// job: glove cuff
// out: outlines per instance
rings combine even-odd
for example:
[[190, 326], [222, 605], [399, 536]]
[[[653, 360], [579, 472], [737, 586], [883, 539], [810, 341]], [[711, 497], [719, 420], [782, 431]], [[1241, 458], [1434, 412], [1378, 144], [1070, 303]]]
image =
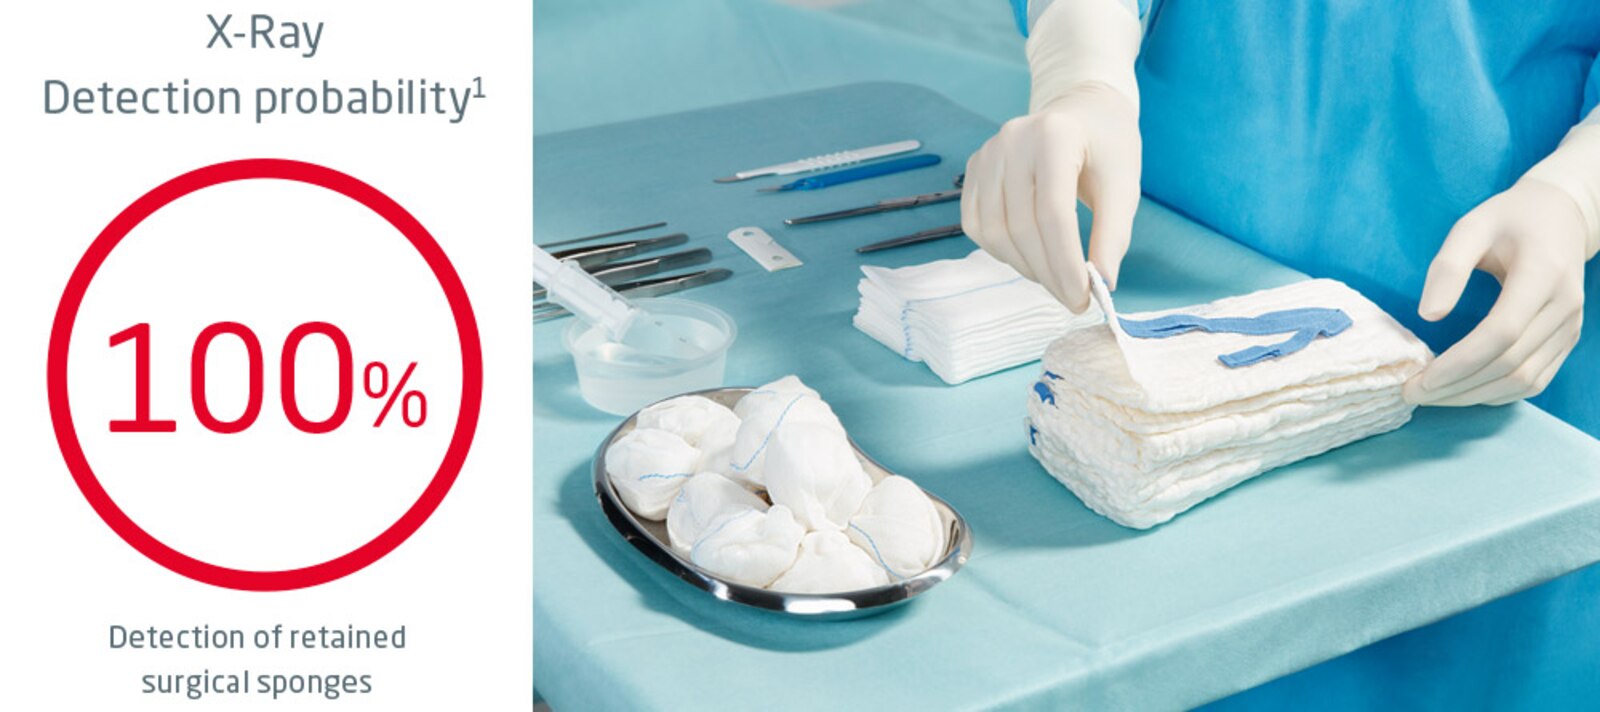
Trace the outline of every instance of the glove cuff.
[[1030, 112], [1037, 112], [1083, 83], [1097, 82], [1109, 86], [1129, 100], [1137, 114], [1139, 106], [1139, 95], [1134, 67], [1142, 40], [1142, 25], [1138, 18], [1117, 0], [1054, 0], [1039, 17], [1026, 44], [1026, 51], [1032, 77]]
[[1522, 178], [1537, 180], [1553, 186], [1568, 194], [1576, 202], [1586, 229], [1585, 258], [1593, 258], [1600, 249], [1600, 122], [1586, 121], [1573, 128], [1551, 154], [1531, 168]]

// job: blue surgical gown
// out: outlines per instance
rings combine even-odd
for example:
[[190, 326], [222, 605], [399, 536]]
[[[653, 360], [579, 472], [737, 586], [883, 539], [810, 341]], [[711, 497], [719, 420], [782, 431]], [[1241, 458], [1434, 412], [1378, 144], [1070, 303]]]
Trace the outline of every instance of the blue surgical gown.
[[[1453, 223], [1480, 202], [1510, 186], [1593, 108], [1600, 93], [1600, 0], [1506, 0], [1235, 0], [1221, 2], [1138, 0], [1147, 29], [1138, 62], [1144, 148], [1143, 189], [1147, 195], [1275, 259], [1313, 275], [1341, 279], [1383, 306], [1439, 352], [1459, 339], [1485, 315], [1499, 290], [1493, 279], [1478, 273], [1454, 315], [1434, 325], [1415, 315], [1427, 268]], [[1600, 272], [1595, 259], [1587, 266], [1584, 335], [1557, 377], [1533, 403], [1593, 435], [1600, 436]], [[1012, 0], [1019, 24], [1026, 31], [1027, 0]]]

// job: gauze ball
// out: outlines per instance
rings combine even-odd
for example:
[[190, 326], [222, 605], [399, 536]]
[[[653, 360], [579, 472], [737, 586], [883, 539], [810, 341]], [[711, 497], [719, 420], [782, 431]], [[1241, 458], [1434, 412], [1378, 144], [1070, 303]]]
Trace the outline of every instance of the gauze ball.
[[605, 453], [605, 467], [611, 482], [626, 506], [638, 516], [658, 521], [665, 517], [668, 507], [686, 480], [694, 474], [702, 453], [679, 436], [663, 430], [635, 428], [612, 444]]
[[890, 475], [873, 486], [852, 518], [846, 533], [852, 542], [871, 555], [893, 578], [900, 579], [911, 577], [933, 566], [943, 554], [946, 544], [943, 523], [932, 501], [920, 487], [905, 477]]
[[654, 404], [639, 412], [636, 418], [636, 427], [663, 430], [679, 435], [689, 444], [705, 451], [711, 449], [706, 442], [708, 437], [717, 438], [736, 431], [739, 419], [731, 409], [702, 396], [688, 395], [674, 398]]
[[785, 394], [783, 399], [768, 402], [750, 411], [740, 424], [732, 451], [728, 475], [754, 489], [765, 489], [766, 479], [764, 472], [767, 451], [777, 430], [790, 425], [803, 423], [823, 426], [844, 434], [844, 428], [831, 408], [818, 397], [801, 393]]
[[711, 471], [726, 474], [732, 470], [733, 453], [741, 422], [736, 418], [721, 419], [710, 425], [702, 435], [697, 446], [703, 453], [696, 469], [701, 472]]
[[679, 555], [687, 557], [696, 542], [727, 518], [749, 511], [764, 511], [768, 505], [753, 493], [719, 473], [707, 471], [697, 474], [686, 482], [669, 506], [666, 521], [670, 545]]
[[837, 531], [816, 531], [807, 534], [801, 541], [796, 561], [790, 569], [771, 584], [771, 590], [795, 593], [838, 593], [872, 588], [890, 583], [887, 574], [870, 556]]
[[820, 394], [802, 383], [797, 376], [789, 375], [754, 389], [741, 398], [735, 405], [733, 410], [738, 418], [745, 419], [756, 410], [778, 403], [786, 403], [796, 395], [806, 395], [821, 400]]
[[771, 439], [764, 469], [767, 491], [774, 504], [781, 504], [793, 510], [796, 519], [809, 530], [843, 530], [872, 487], [872, 481], [863, 468], [843, 431], [825, 426], [802, 422], [784, 424]]
[[707, 532], [690, 550], [690, 562], [723, 579], [755, 587], [765, 587], [791, 567], [797, 557], [799, 544], [805, 533], [804, 528], [796, 522], [789, 509], [778, 504], [763, 512], [751, 510], [728, 518]]

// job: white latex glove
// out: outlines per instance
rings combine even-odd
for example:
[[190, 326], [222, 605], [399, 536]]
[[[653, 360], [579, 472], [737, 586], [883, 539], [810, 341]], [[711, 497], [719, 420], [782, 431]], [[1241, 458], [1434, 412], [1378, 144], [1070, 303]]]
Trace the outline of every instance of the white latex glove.
[[1009, 121], [968, 160], [962, 202], [962, 230], [989, 253], [1045, 287], [1073, 312], [1082, 312], [1090, 303], [1088, 277], [1079, 240], [1076, 199], [1081, 198], [1094, 214], [1088, 255], [1114, 289], [1140, 197], [1141, 141], [1138, 126], [1138, 92], [1133, 68], [1143, 34], [1139, 20], [1116, 0], [1056, 0], [1040, 16], [1026, 47], [1033, 79], [1030, 114]]
[[1501, 292], [1491, 310], [1477, 327], [1406, 384], [1405, 398], [1424, 405], [1459, 406], [1480, 404], [1501, 405], [1539, 394], [1548, 385], [1579, 339], [1583, 316], [1585, 264], [1600, 244], [1600, 129], [1600, 123], [1577, 127], [1551, 156], [1532, 169], [1511, 188], [1487, 200], [1457, 222], [1429, 269], [1418, 313], [1433, 322], [1452, 312], [1474, 268], [1488, 272], [1501, 282]]

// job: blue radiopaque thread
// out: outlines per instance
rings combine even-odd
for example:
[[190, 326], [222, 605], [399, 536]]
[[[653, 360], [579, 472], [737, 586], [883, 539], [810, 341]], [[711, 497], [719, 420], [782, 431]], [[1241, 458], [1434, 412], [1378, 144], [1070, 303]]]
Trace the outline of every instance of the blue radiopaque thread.
[[1333, 337], [1348, 329], [1352, 323], [1351, 318], [1340, 309], [1310, 307], [1271, 312], [1254, 317], [1223, 317], [1213, 318], [1182, 314], [1173, 314], [1146, 320], [1119, 319], [1122, 328], [1130, 336], [1138, 338], [1164, 338], [1198, 330], [1210, 333], [1232, 333], [1248, 335], [1292, 334], [1289, 338], [1276, 344], [1252, 346], [1234, 352], [1218, 355], [1218, 361], [1230, 368], [1237, 368], [1293, 354], [1303, 349], [1319, 336]]
[[1055, 406], [1055, 396], [1048, 386], [1044, 381], [1039, 381], [1034, 384], [1033, 388], [1036, 394], [1042, 403]]
[[900, 315], [904, 338], [903, 357], [911, 360], [913, 353], [911, 328], [909, 322], [909, 316], [914, 304], [920, 304], [960, 297], [983, 291], [1016, 283], [1025, 279], [1020, 276], [1000, 282], [972, 288], [958, 292], [941, 296], [907, 300], [903, 305]]
[[698, 566], [700, 565], [698, 561], [698, 552], [702, 544], [717, 534], [733, 521], [744, 517], [753, 513], [762, 513], [758, 510], [750, 509], [731, 516], [727, 517], [709, 532], [702, 535], [691, 547], [689, 555], [690, 562]]
[[649, 474], [641, 475], [637, 478], [639, 481], [643, 481], [653, 479], [673, 479], [690, 477], [693, 473], [674, 473], [670, 474]]
[[873, 537], [858, 526], [852, 522], [849, 527], [858, 532], [867, 540], [872, 549], [872, 552], [877, 562], [888, 574], [901, 581], [907, 580], [906, 576], [902, 575], [895, 571], [885, 562], [877, 545]]
[[1038, 430], [1035, 426], [1029, 425], [1029, 432], [1030, 444], [1037, 446], [1037, 440]]
[[749, 458], [742, 466], [736, 463], [730, 463], [731, 468], [739, 472], [745, 472], [752, 466], [754, 461], [764, 450], [773, 434], [782, 423], [790, 409], [807, 395], [802, 393], [798, 395], [786, 405], [774, 423], [773, 427], [767, 432], [762, 441]]

